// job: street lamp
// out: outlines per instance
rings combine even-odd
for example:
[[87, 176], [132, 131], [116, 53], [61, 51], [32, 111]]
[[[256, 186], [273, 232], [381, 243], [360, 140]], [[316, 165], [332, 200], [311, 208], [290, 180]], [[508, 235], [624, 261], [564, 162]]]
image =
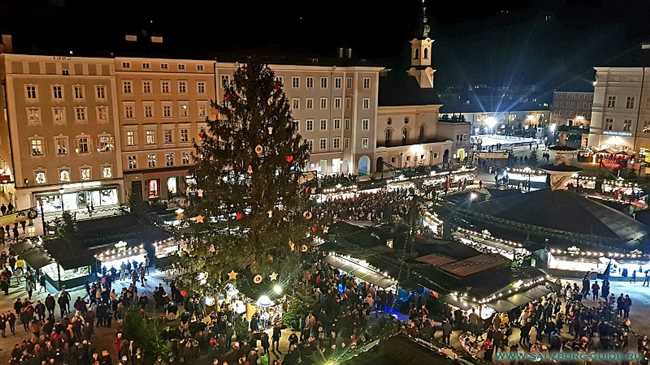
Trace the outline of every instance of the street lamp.
[[64, 189], [62, 187], [59, 189], [59, 193], [61, 202], [62, 212], [66, 211], [65, 210], [64, 208], [64, 204], [63, 197]]

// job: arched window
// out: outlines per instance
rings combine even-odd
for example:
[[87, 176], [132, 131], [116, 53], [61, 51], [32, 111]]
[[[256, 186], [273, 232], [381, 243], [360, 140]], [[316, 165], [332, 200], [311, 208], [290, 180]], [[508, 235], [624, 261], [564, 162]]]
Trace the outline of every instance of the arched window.
[[407, 128], [403, 128], [402, 131], [402, 145], [406, 144], [408, 139], [408, 130]]
[[392, 138], [392, 129], [388, 128], [385, 131], [385, 143], [387, 146], [390, 142]]
[[428, 48], [424, 48], [423, 57], [424, 59], [428, 59]]
[[415, 49], [414, 55], [414, 59], [417, 60], [419, 57], [419, 49]]

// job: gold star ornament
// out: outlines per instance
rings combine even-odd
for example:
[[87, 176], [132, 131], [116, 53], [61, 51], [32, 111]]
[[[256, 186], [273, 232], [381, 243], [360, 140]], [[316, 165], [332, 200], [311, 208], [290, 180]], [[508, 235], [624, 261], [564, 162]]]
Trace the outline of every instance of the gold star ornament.
[[237, 278], [238, 273], [234, 271], [231, 270], [227, 275], [228, 275], [228, 279], [231, 281], [235, 281]]
[[277, 280], [278, 276], [278, 273], [274, 272], [269, 275], [270, 280], [273, 281]]

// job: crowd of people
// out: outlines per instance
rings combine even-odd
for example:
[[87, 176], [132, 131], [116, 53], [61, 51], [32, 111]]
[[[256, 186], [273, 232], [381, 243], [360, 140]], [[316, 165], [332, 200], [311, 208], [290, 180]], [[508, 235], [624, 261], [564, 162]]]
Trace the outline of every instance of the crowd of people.
[[352, 193], [328, 199], [319, 206], [319, 218], [325, 221], [350, 220], [357, 220], [377, 222], [388, 222], [392, 216], [405, 216], [408, 212], [412, 196], [407, 189], [399, 189], [391, 190], [383, 189], [379, 191], [371, 193]]

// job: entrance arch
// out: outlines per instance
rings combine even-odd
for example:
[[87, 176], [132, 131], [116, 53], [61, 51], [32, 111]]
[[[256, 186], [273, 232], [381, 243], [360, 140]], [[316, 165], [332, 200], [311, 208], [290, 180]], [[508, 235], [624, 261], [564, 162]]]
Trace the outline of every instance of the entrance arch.
[[383, 157], [378, 157], [376, 161], [376, 172], [383, 172], [384, 164]]
[[358, 168], [358, 175], [368, 175], [370, 172], [370, 161], [369, 157], [364, 155], [359, 159]]
[[449, 151], [450, 150], [446, 149], [443, 154], [443, 164], [447, 164], [449, 161]]

